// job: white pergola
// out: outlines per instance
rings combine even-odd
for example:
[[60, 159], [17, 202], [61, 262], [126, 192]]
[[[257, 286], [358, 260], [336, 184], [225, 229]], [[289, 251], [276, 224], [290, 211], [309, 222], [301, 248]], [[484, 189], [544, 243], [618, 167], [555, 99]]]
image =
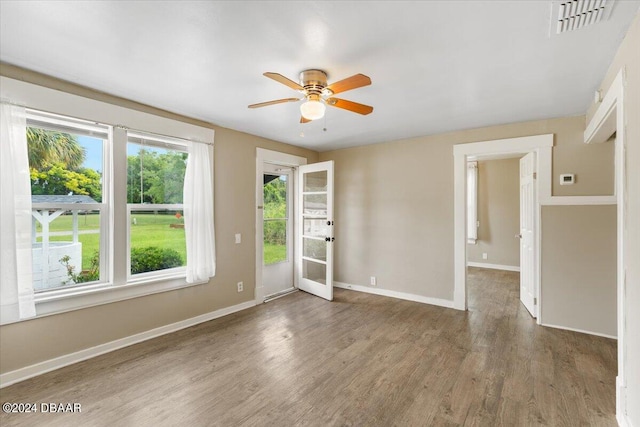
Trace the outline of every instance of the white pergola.
[[[49, 255], [50, 233], [50, 224], [57, 218], [65, 212], [71, 210], [73, 216], [72, 225], [72, 240], [74, 244], [79, 242], [78, 212], [87, 209], [87, 204], [99, 204], [89, 196], [81, 195], [35, 195], [32, 198], [32, 243], [37, 243], [37, 234], [36, 230], [37, 222], [41, 223], [42, 229], [41, 233], [42, 241], [42, 283], [48, 283], [50, 267]], [[66, 206], [70, 204], [76, 204], [78, 209], [70, 209]], [[59, 207], [64, 204], [66, 207]]]

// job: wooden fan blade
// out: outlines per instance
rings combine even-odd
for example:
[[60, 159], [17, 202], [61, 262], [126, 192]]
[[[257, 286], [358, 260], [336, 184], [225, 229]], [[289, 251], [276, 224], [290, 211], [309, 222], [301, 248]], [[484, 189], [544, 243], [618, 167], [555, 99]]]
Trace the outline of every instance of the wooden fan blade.
[[328, 89], [332, 91], [333, 94], [337, 94], [346, 91], [361, 87], [366, 86], [371, 84], [371, 80], [368, 76], [361, 74], [357, 74], [340, 81], [339, 81], [328, 86]]
[[301, 100], [297, 98], [284, 98], [286, 99], [282, 99], [265, 102], [253, 104], [249, 105], [248, 108], [257, 108], [276, 104], [290, 102], [295, 102]]
[[307, 123], [312, 121], [308, 119], [307, 119], [302, 116], [301, 115], [300, 122], [300, 123], [304, 123], [302, 124]]
[[302, 91], [303, 91], [303, 87], [301, 86], [297, 83], [285, 77], [280, 74], [271, 72], [264, 72], [263, 75], [276, 81], [290, 87], [291, 88], [295, 90]]
[[369, 114], [373, 111], [373, 107], [366, 105], [342, 99], [336, 98], [330, 98], [326, 100], [327, 105], [339, 108], [365, 115]]

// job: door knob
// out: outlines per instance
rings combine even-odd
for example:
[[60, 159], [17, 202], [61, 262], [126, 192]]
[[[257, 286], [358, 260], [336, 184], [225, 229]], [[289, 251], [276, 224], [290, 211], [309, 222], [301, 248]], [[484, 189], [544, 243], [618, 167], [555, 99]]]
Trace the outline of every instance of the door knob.
[[515, 238], [522, 239], [522, 234], [517, 234], [516, 233]]

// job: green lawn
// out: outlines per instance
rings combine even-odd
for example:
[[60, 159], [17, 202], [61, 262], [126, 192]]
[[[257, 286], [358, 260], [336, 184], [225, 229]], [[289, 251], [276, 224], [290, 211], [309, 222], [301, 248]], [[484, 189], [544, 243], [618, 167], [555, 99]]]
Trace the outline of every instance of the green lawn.
[[[79, 213], [78, 218], [78, 230], [90, 230], [99, 229], [99, 214], [96, 213], [86, 214]], [[61, 215], [50, 224], [50, 231], [72, 231], [73, 219], [72, 215]], [[42, 231], [41, 224], [37, 221], [36, 226], [37, 233]]]
[[180, 222], [172, 215], [145, 213], [144, 214], [136, 213], [131, 216], [136, 219], [136, 224], [131, 223], [131, 247], [136, 248], [154, 246], [173, 249], [179, 253], [183, 261], [182, 265], [186, 265], [186, 247], [185, 232], [183, 228], [172, 228], [169, 226]]
[[264, 264], [267, 265], [283, 261], [287, 259], [286, 249], [286, 245], [274, 245], [264, 241]]
[[[131, 247], [142, 247], [155, 246], [163, 248], [171, 248], [177, 251], [183, 259], [183, 265], [186, 265], [186, 247], [184, 229], [170, 227], [170, 224], [175, 224], [179, 222], [172, 214], [136, 213], [131, 217], [136, 219], [136, 224], [131, 223]], [[80, 234], [79, 239], [83, 246], [82, 261], [82, 268], [88, 270], [93, 253], [99, 249], [100, 233], [93, 234]], [[287, 260], [286, 246], [271, 244], [265, 241], [264, 248], [264, 261], [265, 265]], [[56, 219], [50, 226], [50, 231], [67, 231], [69, 235], [49, 237], [51, 241], [71, 241], [72, 215], [64, 215]], [[88, 215], [79, 215], [78, 226], [79, 230], [99, 230], [99, 214], [90, 214]], [[41, 231], [38, 223], [38, 231]]]
[[[184, 229], [178, 228], [171, 228], [170, 224], [180, 223], [172, 214], [136, 213], [131, 217], [136, 219], [136, 224], [131, 224], [131, 248], [154, 246], [164, 248], [172, 248], [179, 253], [183, 261], [183, 265], [186, 265], [186, 246]], [[99, 249], [100, 233], [93, 234], [79, 234], [79, 241], [83, 244], [82, 262], [82, 269], [89, 269], [93, 253]], [[72, 215], [64, 215], [56, 219], [50, 226], [50, 232], [69, 232], [69, 235], [57, 236], [50, 236], [50, 241], [72, 241]], [[79, 230], [99, 230], [99, 215], [95, 214], [79, 216], [78, 226]], [[37, 231], [41, 231], [38, 223]]]

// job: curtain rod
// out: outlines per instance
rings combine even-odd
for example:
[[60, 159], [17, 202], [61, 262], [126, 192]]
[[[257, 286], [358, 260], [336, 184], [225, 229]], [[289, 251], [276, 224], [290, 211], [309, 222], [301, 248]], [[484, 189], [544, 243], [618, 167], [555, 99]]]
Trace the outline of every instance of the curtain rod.
[[214, 142], [209, 142], [196, 139], [188, 139], [159, 133], [145, 130], [133, 129], [127, 126], [123, 125], [114, 125], [115, 128], [121, 129], [126, 131], [139, 132], [137, 133], [147, 134], [155, 136], [169, 139], [180, 140], [184, 141], [193, 142], [214, 146]]

